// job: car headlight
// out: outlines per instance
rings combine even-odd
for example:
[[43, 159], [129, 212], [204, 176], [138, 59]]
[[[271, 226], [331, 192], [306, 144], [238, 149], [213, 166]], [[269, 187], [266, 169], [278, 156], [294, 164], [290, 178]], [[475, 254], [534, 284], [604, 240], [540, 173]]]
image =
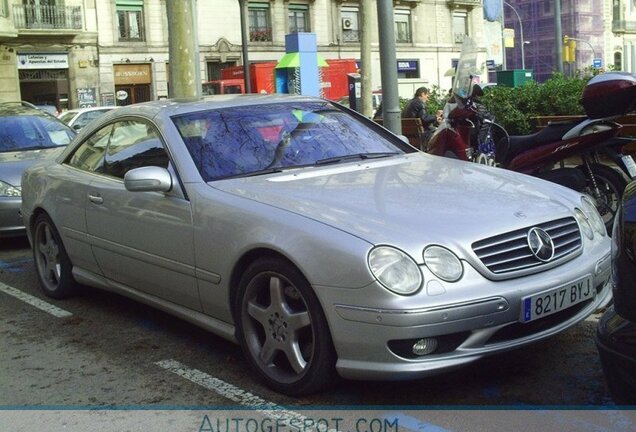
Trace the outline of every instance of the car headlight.
[[421, 287], [423, 280], [422, 274], [419, 267], [410, 256], [398, 249], [388, 246], [379, 246], [370, 251], [368, 258], [368, 262], [371, 272], [383, 286], [389, 290], [398, 294], [405, 295], [413, 294]]
[[591, 225], [586, 215], [580, 209], [576, 208], [574, 209], [575, 217], [578, 222], [581, 229], [585, 235], [587, 237], [591, 240], [595, 236]]
[[21, 189], [18, 187], [16, 187], [2, 181], [0, 181], [0, 197], [20, 197], [21, 195]]
[[586, 196], [581, 197], [582, 211], [586, 215], [592, 226], [601, 236], [605, 235], [607, 231], [604, 223], [599, 213], [591, 199]]
[[436, 276], [441, 279], [448, 282], [454, 282], [460, 279], [463, 274], [463, 265], [457, 256], [449, 250], [439, 246], [430, 246], [425, 249], [423, 255], [424, 261], [429, 270]]

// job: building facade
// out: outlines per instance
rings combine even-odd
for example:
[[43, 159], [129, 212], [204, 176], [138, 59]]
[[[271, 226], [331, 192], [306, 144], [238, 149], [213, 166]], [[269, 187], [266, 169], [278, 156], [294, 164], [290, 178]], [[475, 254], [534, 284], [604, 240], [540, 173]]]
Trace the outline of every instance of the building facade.
[[[165, 0], [0, 0], [0, 89], [0, 101], [21, 99], [37, 103], [55, 104], [62, 109], [94, 105], [121, 105], [169, 97], [168, 27]], [[398, 80], [400, 96], [411, 97], [417, 87], [424, 85], [449, 89], [452, 84], [449, 72], [459, 57], [464, 35], [470, 35], [483, 47], [483, 16], [481, 0], [394, 0], [394, 27], [396, 38]], [[285, 35], [292, 32], [312, 32], [316, 34], [319, 54], [326, 59], [360, 59], [360, 3], [356, 0], [256, 0], [248, 2], [247, 19], [249, 26], [249, 62], [279, 61], [285, 53]], [[235, 0], [197, 1], [197, 31], [200, 53], [199, 64], [203, 81], [218, 79], [223, 68], [242, 64], [239, 2]], [[373, 2], [370, 31], [372, 51], [371, 73], [373, 89], [380, 89], [381, 83], [377, 23], [377, 4]]]
[[38, 104], [55, 105], [59, 110], [83, 104], [97, 104], [97, 98], [99, 77], [98, 66], [98, 51], [95, 6], [95, 0], [68, 0], [64, 1], [44, 0], [27, 0], [20, 2], [0, 0], [0, 101], [15, 100], [25, 100]]

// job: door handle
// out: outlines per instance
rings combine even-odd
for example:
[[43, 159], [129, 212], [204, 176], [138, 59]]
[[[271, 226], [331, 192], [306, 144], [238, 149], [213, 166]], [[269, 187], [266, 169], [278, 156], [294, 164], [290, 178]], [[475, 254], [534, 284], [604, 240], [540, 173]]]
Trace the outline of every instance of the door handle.
[[103, 198], [98, 194], [93, 194], [89, 193], [88, 196], [90, 201], [95, 204], [102, 204], [103, 202]]

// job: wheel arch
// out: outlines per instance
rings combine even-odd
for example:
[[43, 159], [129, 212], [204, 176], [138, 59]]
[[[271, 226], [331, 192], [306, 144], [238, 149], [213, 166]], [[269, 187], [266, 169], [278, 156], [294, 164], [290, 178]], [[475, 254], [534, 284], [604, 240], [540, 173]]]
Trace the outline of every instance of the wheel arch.
[[236, 323], [236, 314], [240, 279], [250, 265], [260, 259], [267, 258], [273, 258], [282, 260], [295, 267], [304, 278], [308, 281], [310, 286], [312, 286], [307, 277], [300, 267], [291, 259], [282, 253], [273, 249], [263, 247], [259, 247], [251, 250], [243, 254], [236, 263], [233, 268], [230, 277], [228, 289], [229, 289], [231, 315]]

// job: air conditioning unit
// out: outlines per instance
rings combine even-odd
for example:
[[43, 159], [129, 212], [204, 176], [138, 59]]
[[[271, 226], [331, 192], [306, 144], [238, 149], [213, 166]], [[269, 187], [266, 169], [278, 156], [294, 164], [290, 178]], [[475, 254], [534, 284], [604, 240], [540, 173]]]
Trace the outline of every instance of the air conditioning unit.
[[349, 30], [353, 29], [353, 20], [352, 22], [351, 18], [342, 18], [342, 29], [347, 30]]

